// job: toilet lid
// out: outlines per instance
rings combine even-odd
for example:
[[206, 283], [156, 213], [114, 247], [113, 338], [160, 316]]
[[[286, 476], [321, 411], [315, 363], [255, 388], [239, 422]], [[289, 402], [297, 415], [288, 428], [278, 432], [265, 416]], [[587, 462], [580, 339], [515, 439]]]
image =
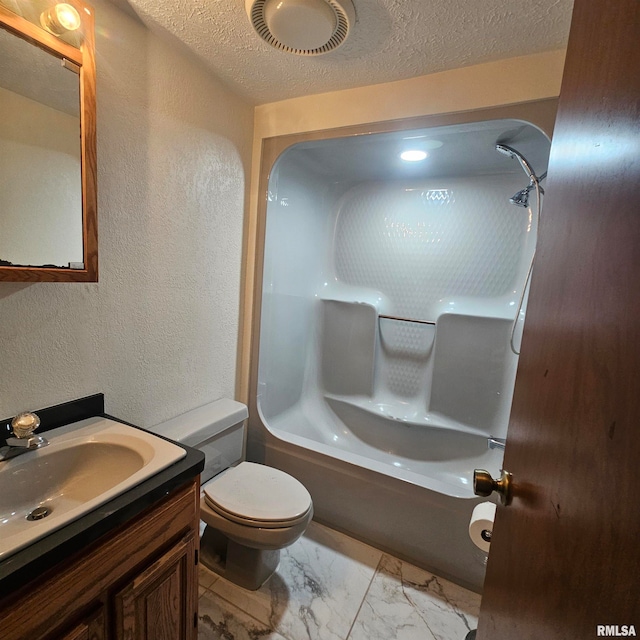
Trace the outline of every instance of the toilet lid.
[[306, 516], [312, 504], [311, 496], [303, 485], [293, 477], [279, 470], [264, 465], [248, 462], [242, 462], [204, 485], [205, 500], [210, 507], [233, 520], [245, 521], [256, 526], [262, 523], [280, 526], [288, 526], [295, 524]]

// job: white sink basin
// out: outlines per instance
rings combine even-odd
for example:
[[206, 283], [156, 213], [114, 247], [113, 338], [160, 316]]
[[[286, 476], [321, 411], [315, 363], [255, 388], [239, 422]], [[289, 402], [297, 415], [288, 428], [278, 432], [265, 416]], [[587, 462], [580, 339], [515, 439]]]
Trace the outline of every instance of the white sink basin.
[[[0, 560], [76, 519], [159, 472], [186, 455], [186, 451], [180, 447], [148, 433], [105, 418], [95, 417], [43, 433], [50, 445], [0, 463]], [[40, 520], [28, 520], [27, 516], [37, 507], [45, 507], [50, 514]]]

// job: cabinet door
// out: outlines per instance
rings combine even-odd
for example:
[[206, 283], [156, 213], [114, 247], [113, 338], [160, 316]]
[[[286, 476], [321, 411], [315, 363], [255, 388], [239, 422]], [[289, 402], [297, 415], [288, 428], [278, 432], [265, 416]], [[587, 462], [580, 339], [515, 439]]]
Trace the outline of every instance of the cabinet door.
[[106, 640], [107, 637], [105, 629], [105, 617], [104, 608], [101, 604], [99, 609], [80, 623], [67, 632], [60, 635], [56, 636], [56, 640]]
[[115, 597], [116, 623], [116, 639], [121, 640], [195, 640], [197, 629], [197, 574], [195, 561], [196, 543], [195, 534], [192, 531], [121, 590]]

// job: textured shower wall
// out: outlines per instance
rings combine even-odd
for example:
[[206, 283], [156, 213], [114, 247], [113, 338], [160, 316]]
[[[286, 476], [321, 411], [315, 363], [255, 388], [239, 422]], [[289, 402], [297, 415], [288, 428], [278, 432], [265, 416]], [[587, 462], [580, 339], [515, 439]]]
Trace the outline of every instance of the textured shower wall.
[[233, 397], [237, 348], [244, 192], [250, 157], [253, 109], [213, 78], [200, 64], [152, 34], [139, 22], [101, 0], [96, 3], [98, 134], [98, 197], [100, 257], [100, 282], [96, 284], [0, 284], [0, 349], [3, 371], [0, 381], [0, 416], [4, 417], [104, 390], [108, 412], [146, 427], [223, 396]]
[[[332, 263], [336, 274], [323, 289], [320, 297], [360, 303], [376, 299], [376, 313], [404, 319], [396, 320], [373, 317], [370, 328], [380, 336], [365, 352], [370, 354], [370, 365], [361, 367], [364, 375], [375, 369], [373, 391], [352, 402], [395, 419], [417, 424], [464, 425], [474, 430], [501, 435], [506, 433], [517, 360], [509, 350], [509, 334], [535, 242], [535, 230], [530, 211], [510, 204], [507, 198], [524, 183], [521, 174], [429, 179], [413, 183], [389, 182], [363, 183], [347, 191], [336, 205]], [[323, 362], [322, 388], [340, 397], [352, 396], [353, 382], [339, 389], [331, 384], [324, 349], [317, 355]], [[360, 313], [359, 304], [351, 304], [352, 314]], [[437, 325], [417, 324], [406, 320], [428, 321]], [[335, 330], [332, 338], [325, 337], [325, 342], [341, 338]], [[324, 333], [332, 328], [325, 322], [321, 322]], [[361, 335], [366, 323], [359, 322]]]
[[331, 201], [327, 199], [327, 184], [306, 166], [287, 161], [286, 156], [272, 172], [269, 187], [261, 317], [260, 351], [268, 356], [259, 358], [259, 392], [261, 409], [267, 417], [284, 412], [298, 400], [302, 391], [306, 365], [306, 354], [312, 339], [314, 292], [318, 290], [323, 274], [326, 270], [326, 254], [332, 221], [327, 214]]
[[[506, 430], [516, 359], [508, 350], [509, 333], [535, 241], [535, 228], [528, 210], [509, 204], [508, 197], [524, 183], [522, 175], [441, 178], [410, 182], [391, 181], [338, 186], [314, 181], [304, 169], [282, 163], [268, 209], [260, 353], [260, 406], [266, 419], [283, 413], [303, 398], [339, 397], [397, 420], [422, 423], [433, 413], [428, 422], [453, 426], [460, 424], [501, 436]], [[436, 322], [436, 326], [379, 318], [379, 314]]]
[[509, 307], [522, 285], [523, 252], [530, 223], [528, 210], [516, 207], [508, 202], [508, 197], [525, 183], [521, 175], [506, 175], [439, 179], [410, 184], [388, 183], [361, 184], [347, 192], [338, 203], [334, 247], [336, 279], [347, 284], [379, 291], [385, 299], [384, 313], [433, 322], [441, 313], [472, 307], [484, 315], [515, 315], [515, 309]]

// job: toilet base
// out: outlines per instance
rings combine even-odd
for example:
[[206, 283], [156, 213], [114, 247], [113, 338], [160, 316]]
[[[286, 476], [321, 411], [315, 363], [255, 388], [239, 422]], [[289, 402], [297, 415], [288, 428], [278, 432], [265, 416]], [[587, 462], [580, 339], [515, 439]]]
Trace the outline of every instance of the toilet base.
[[278, 567], [280, 556], [280, 550], [264, 550], [252, 548], [237, 543], [207, 524], [201, 539], [200, 560], [205, 566], [217, 574], [234, 583], [248, 590], [257, 590], [270, 578]]

